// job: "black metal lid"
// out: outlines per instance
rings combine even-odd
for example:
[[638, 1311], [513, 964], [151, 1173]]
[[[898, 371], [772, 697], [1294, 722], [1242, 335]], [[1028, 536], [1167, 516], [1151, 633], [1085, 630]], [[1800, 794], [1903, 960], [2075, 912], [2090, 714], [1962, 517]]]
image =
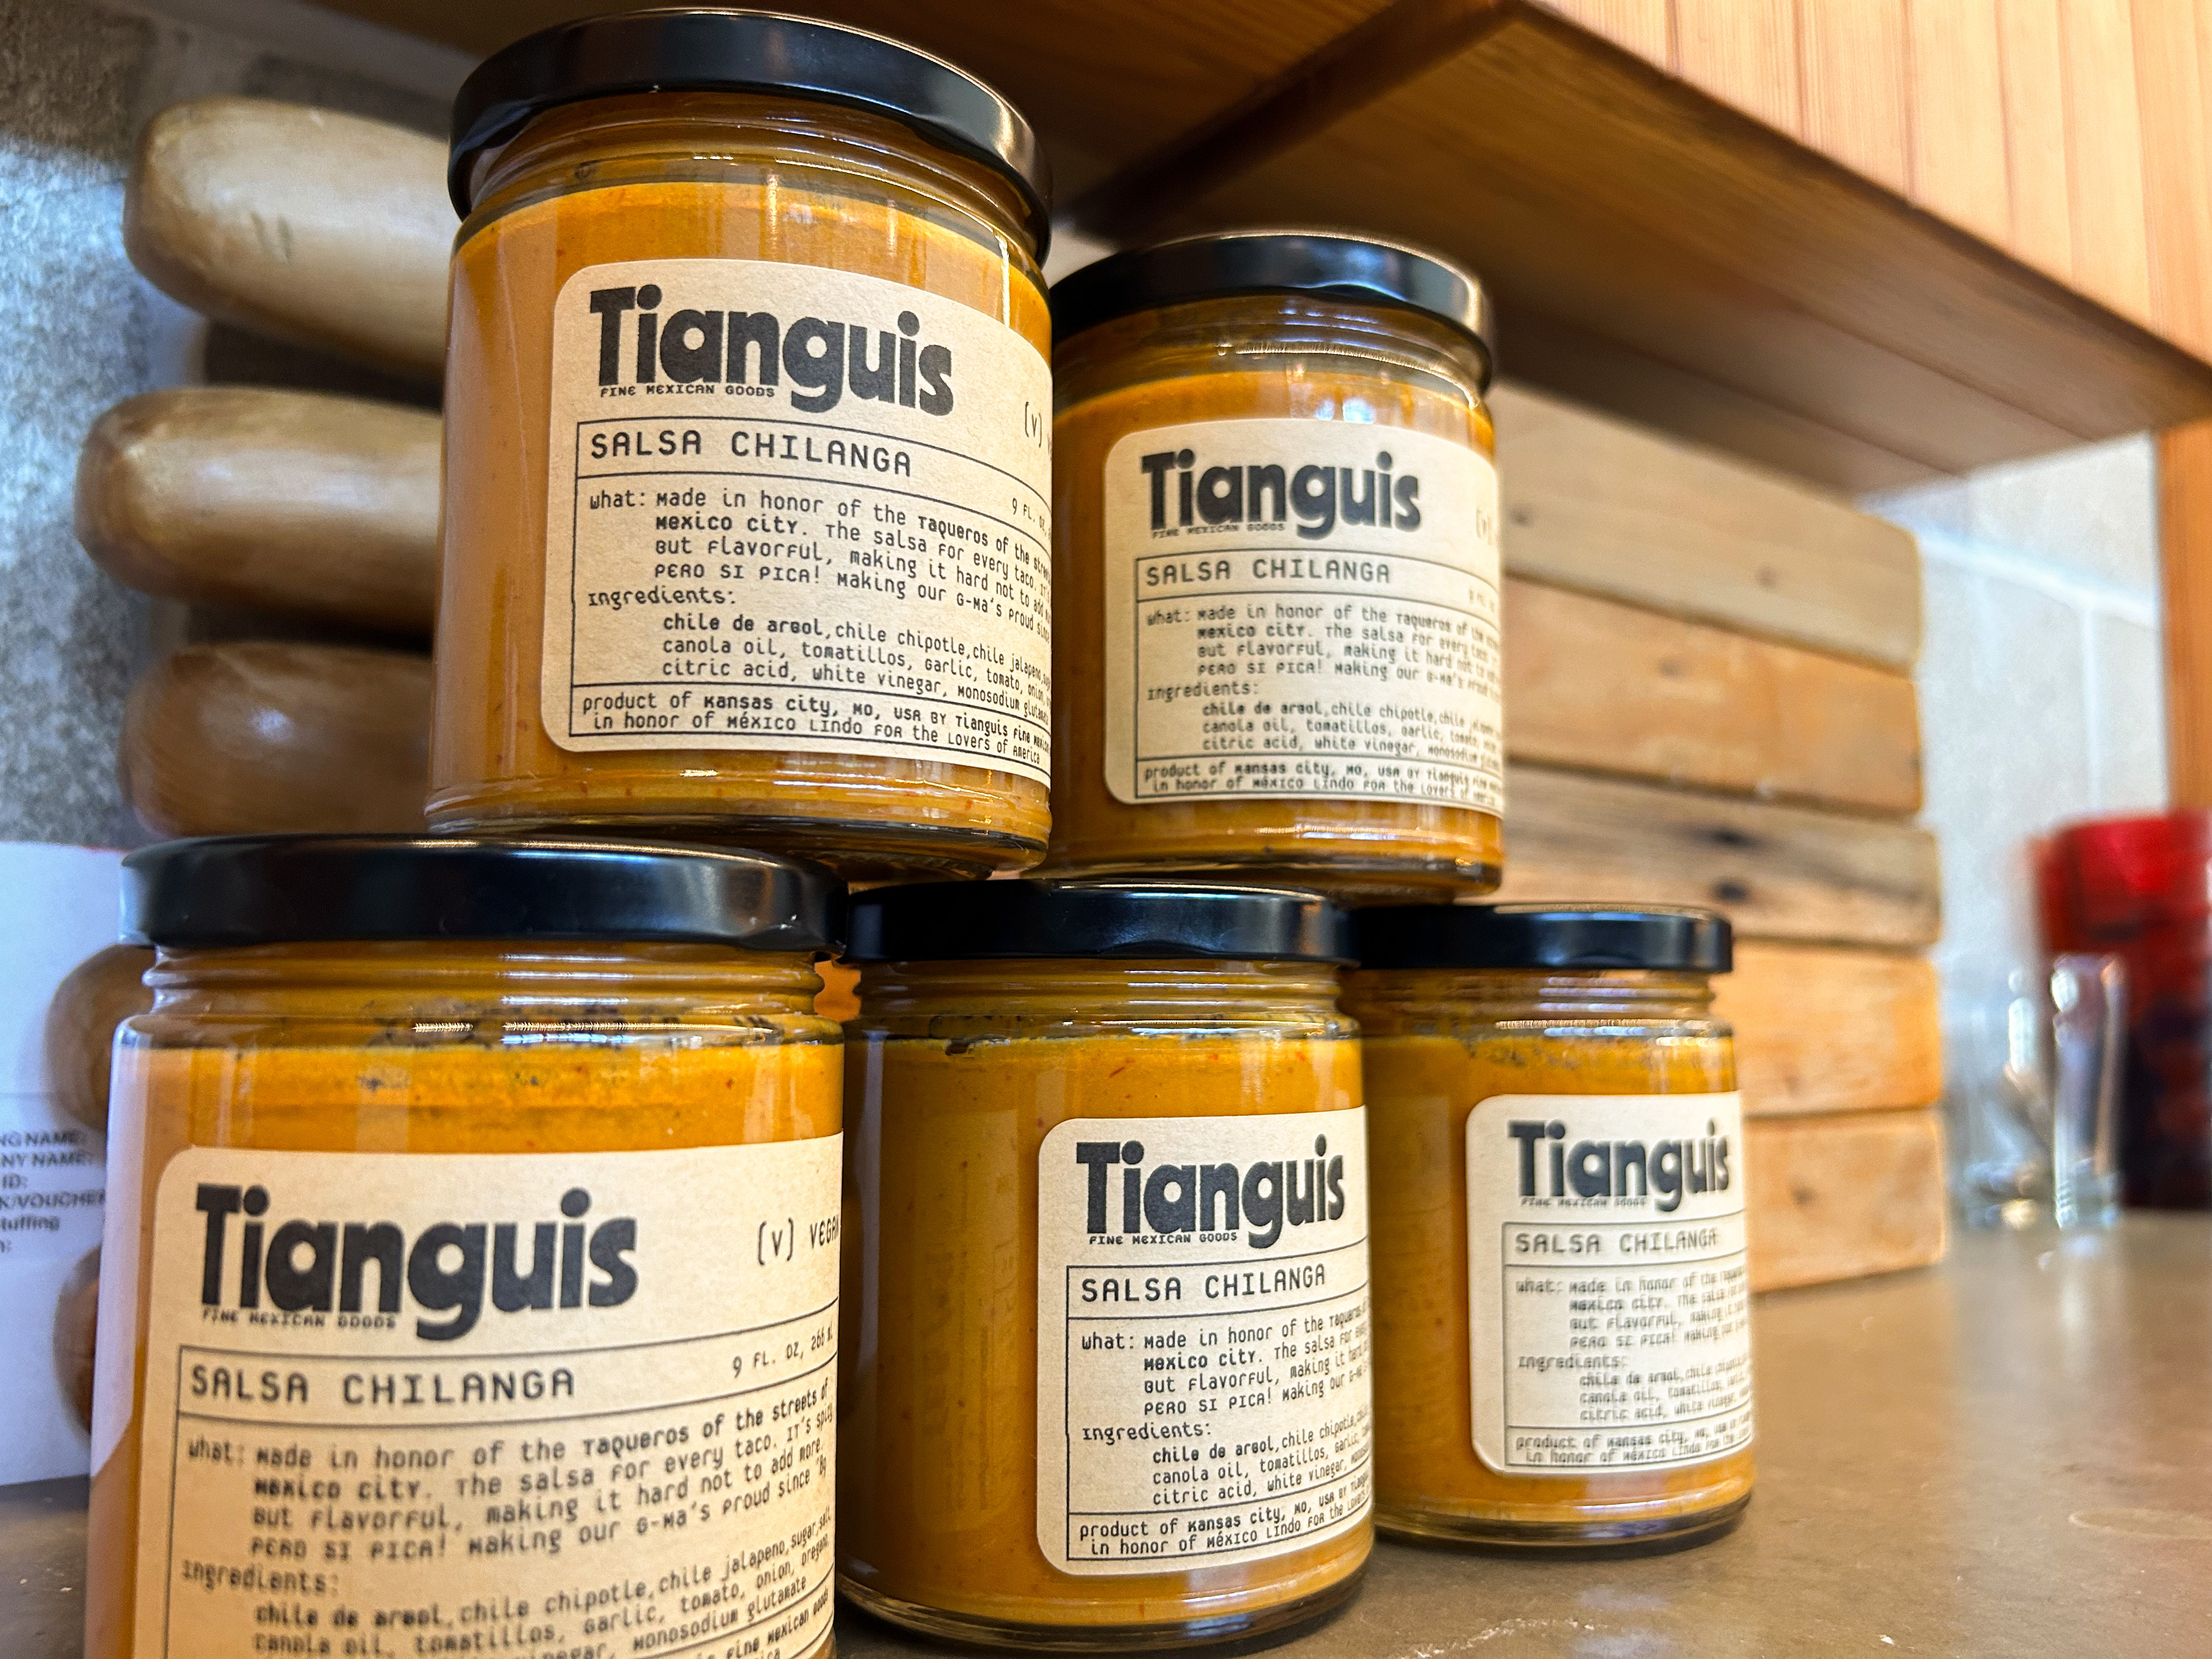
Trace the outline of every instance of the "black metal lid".
[[1354, 942], [1359, 964], [1366, 969], [1643, 969], [1724, 973], [1732, 968], [1732, 929], [1727, 919], [1711, 911], [1684, 908], [1632, 908], [1592, 904], [1510, 903], [1489, 905], [1435, 904], [1363, 908], [1353, 915]]
[[131, 941], [173, 947], [237, 947], [274, 943], [438, 939], [662, 941], [725, 945], [765, 951], [834, 951], [842, 939], [842, 886], [818, 867], [755, 853], [589, 840], [301, 835], [217, 837], [163, 842], [125, 857], [124, 932]]
[[475, 164], [546, 109], [581, 100], [643, 92], [692, 90], [769, 93], [847, 105], [887, 117], [994, 168], [1018, 188], [1026, 203], [1037, 257], [1042, 258], [1048, 234], [1050, 170], [1029, 122], [987, 84], [951, 64], [879, 34], [840, 24], [767, 12], [714, 8], [668, 8], [590, 17], [540, 30], [495, 52], [466, 76], [453, 105], [448, 182], [455, 208], [465, 218], [471, 210]]
[[1073, 273], [1054, 286], [1050, 296], [1056, 341], [1136, 311], [1243, 294], [1291, 294], [1415, 311], [1468, 336], [1481, 349], [1485, 387], [1495, 367], [1490, 302], [1478, 278], [1440, 256], [1407, 246], [1343, 231], [1302, 228], [1234, 230], [1201, 234], [1112, 254]]
[[1203, 958], [1348, 962], [1351, 958], [1342, 913], [1319, 894], [1298, 890], [1101, 878], [923, 884], [874, 890], [853, 896], [846, 959], [857, 962], [1108, 957], [1164, 959]]

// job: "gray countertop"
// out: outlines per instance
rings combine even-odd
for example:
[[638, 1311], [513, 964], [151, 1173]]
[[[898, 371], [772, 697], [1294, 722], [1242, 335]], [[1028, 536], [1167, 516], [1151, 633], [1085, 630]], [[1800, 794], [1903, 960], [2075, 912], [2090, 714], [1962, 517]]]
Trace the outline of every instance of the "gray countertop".
[[[1526, 1561], [1381, 1545], [1358, 1597], [1334, 1618], [1273, 1651], [1336, 1659], [1431, 1659], [1465, 1652], [1638, 1659], [1898, 1653], [2022, 1658], [2212, 1654], [2212, 1217], [2136, 1215], [2114, 1233], [2066, 1238], [2050, 1233], [1962, 1235], [1941, 1269], [1765, 1297], [1757, 1304], [1760, 1484], [1745, 1522], [1732, 1534], [1692, 1551], [1616, 1561]], [[0, 1650], [4, 1659], [75, 1659], [82, 1593], [83, 1481], [0, 1489]], [[933, 1651], [848, 1611], [839, 1620], [842, 1659]]]

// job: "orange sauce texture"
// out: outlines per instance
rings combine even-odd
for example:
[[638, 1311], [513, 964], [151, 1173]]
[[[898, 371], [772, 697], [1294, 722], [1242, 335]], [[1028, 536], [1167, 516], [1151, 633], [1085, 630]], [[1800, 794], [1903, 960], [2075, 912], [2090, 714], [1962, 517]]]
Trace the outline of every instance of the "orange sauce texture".
[[[974, 307], [1049, 354], [1049, 320], [1036, 267], [993, 204], [984, 170], [947, 156], [924, 165], [918, 137], [861, 113], [716, 94], [597, 100], [541, 117], [512, 149], [528, 152], [464, 228], [453, 264], [447, 387], [443, 554], [429, 817], [437, 828], [494, 828], [555, 823], [681, 826], [685, 833], [824, 858], [848, 875], [893, 875], [937, 867], [978, 872], [1035, 862], [1048, 823], [1047, 790], [1036, 781], [986, 768], [937, 761], [819, 752], [719, 750], [564, 750], [548, 736], [540, 707], [540, 662], [547, 580], [547, 477], [554, 298], [574, 271], [601, 263], [677, 258], [777, 261], [883, 277]], [[960, 842], [975, 831], [995, 837], [988, 845]]]
[[1591, 1476], [1504, 1474], [1486, 1465], [1474, 1449], [1465, 1145], [1469, 1111], [1498, 1094], [1721, 1093], [1736, 1086], [1727, 1028], [1705, 1022], [1663, 1036], [1610, 1034], [1636, 1020], [1532, 1019], [1507, 1024], [1472, 1019], [1447, 1027], [1410, 1013], [1376, 990], [1385, 981], [1398, 994], [1427, 978], [1434, 988], [1424, 1012], [1449, 994], [1448, 976], [1369, 972], [1346, 975], [1346, 1008], [1361, 1021], [1371, 1167], [1393, 1171], [1395, 1199], [1373, 1209], [1371, 1227], [1377, 1513], [1383, 1528], [1441, 1535], [1674, 1520], [1723, 1508], [1749, 1494], [1754, 1473], [1751, 1450], [1680, 1469]]
[[[864, 1605], [891, 1601], [953, 1616], [953, 1626], [1060, 1630], [1077, 1645], [1114, 1646], [1114, 1626], [1172, 1626], [1202, 1619], [1254, 1618], [1340, 1584], [1363, 1565], [1372, 1542], [1370, 1526], [1267, 1559], [1163, 1574], [1080, 1577], [1055, 1571], [1037, 1544], [1038, 1152], [1045, 1135], [1066, 1119], [1224, 1115], [1346, 1109], [1360, 1103], [1358, 1045], [1340, 1020], [1333, 1034], [1132, 1031], [1026, 1036], [1012, 1018], [988, 1042], [887, 1029], [864, 975], [861, 1018], [848, 1028], [847, 1086], [853, 1108], [848, 1148], [846, 1320], [838, 1471], [840, 1578]], [[1036, 979], [1040, 963], [959, 964]]]
[[[1256, 297], [1195, 303], [1108, 322], [1063, 342], [1055, 362], [1054, 816], [1047, 867], [1054, 873], [1177, 870], [1297, 880], [1350, 900], [1439, 898], [1494, 890], [1503, 866], [1500, 819], [1489, 812], [1434, 805], [1318, 797], [1124, 804], [1108, 789], [1105, 768], [1104, 466], [1113, 446], [1133, 432], [1189, 422], [1255, 418], [1335, 419], [1348, 400], [1366, 404], [1377, 428], [1408, 428], [1494, 454], [1494, 428], [1468, 368], [1444, 374], [1455, 346], [1443, 325], [1370, 308]], [[1292, 350], [1291, 337], [1305, 342], [1297, 360], [1266, 355]]]
[[[227, 1020], [220, 1035], [156, 1013], [132, 1020], [117, 1054], [117, 1145], [143, 1144], [134, 1202], [142, 1222], [134, 1324], [100, 1337], [134, 1348], [131, 1419], [92, 1483], [86, 1659], [129, 1659], [133, 1653], [139, 1501], [139, 1413], [144, 1399], [153, 1199], [168, 1162], [190, 1146], [222, 1146], [304, 1152], [436, 1154], [649, 1151], [806, 1139], [838, 1133], [841, 1122], [836, 1028], [805, 1012], [816, 983], [800, 958], [788, 958], [746, 1017], [658, 1010], [647, 1028], [571, 1009], [580, 1042], [542, 1041], [547, 1012], [531, 1017], [533, 1040], [508, 1046], [494, 1037], [418, 1042], [390, 995], [321, 989], [288, 1009], [282, 992], [264, 1000], [258, 1018]], [[377, 946], [377, 967], [403, 983], [410, 963], [428, 965], [432, 953]], [[313, 1033], [285, 1030], [283, 1015], [313, 1012]], [[457, 1012], [424, 1000], [423, 1018]], [[450, 971], [455, 947], [434, 953]]]

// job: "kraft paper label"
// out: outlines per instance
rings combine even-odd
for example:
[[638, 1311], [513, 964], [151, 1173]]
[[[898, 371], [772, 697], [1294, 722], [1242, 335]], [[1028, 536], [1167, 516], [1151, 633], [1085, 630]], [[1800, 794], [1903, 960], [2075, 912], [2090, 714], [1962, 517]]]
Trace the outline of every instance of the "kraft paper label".
[[169, 1164], [156, 1192], [143, 1454], [137, 1652], [169, 1659], [219, 1659], [258, 1652], [802, 1656], [830, 1631], [841, 1136], [767, 1146], [650, 1152], [442, 1157], [191, 1149]]
[[1576, 1474], [1705, 1463], [1748, 1445], [1753, 1433], [1741, 1097], [1723, 1094], [1636, 1096], [1539, 1095], [1490, 1097], [1469, 1113], [1466, 1145], [1474, 1450], [1492, 1468], [1518, 1474]]
[[1255, 419], [1187, 423], [1129, 434], [1109, 451], [1103, 484], [1107, 785], [1122, 802], [1317, 796], [1503, 811], [1498, 483], [1491, 462], [1468, 447], [1411, 430], [1347, 421]]
[[1050, 717], [1050, 377], [1047, 362], [1024, 338], [967, 306], [881, 278], [776, 261], [684, 258], [590, 266], [569, 278], [555, 303], [541, 709], [551, 739], [574, 751], [713, 749], [860, 754], [984, 766], [1048, 781]]
[[1370, 1511], [1370, 1407], [1364, 1115], [1358, 1110], [1225, 1117], [1069, 1120], [1047, 1134], [1039, 1154], [1037, 1540], [1053, 1566], [1075, 1575], [1135, 1574], [1265, 1559], [1344, 1533]]

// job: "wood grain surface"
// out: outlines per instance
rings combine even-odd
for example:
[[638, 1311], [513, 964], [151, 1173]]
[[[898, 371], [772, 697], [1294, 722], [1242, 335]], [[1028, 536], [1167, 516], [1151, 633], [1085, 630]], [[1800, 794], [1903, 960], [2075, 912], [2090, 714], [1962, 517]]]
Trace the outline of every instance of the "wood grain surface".
[[147, 393], [109, 410], [93, 427], [82, 455], [76, 482], [76, 527], [79, 541], [102, 568], [131, 587], [191, 603], [270, 611], [428, 636], [436, 592], [441, 422], [434, 416], [394, 405], [310, 393], [251, 387], [191, 387]]
[[1882, 813], [1911, 814], [1922, 802], [1917, 696], [1909, 677], [1527, 580], [1504, 583], [1504, 623], [1508, 751], [1515, 758], [1777, 798], [1837, 804]]
[[156, 115], [143, 131], [126, 186], [123, 240], [132, 264], [173, 299], [227, 322], [350, 356], [393, 373], [434, 383], [443, 374], [447, 260], [457, 223], [445, 189], [446, 145], [388, 124], [295, 104], [216, 96], [177, 105]]
[[[1801, 83], [1802, 117], [1794, 129], [1806, 143], [1900, 195], [1910, 189], [1911, 166], [1905, 35], [1905, 0], [1850, 0], [1850, 3], [1802, 5], [1798, 9], [1799, 41], [1803, 64]], [[1707, 88], [1734, 102], [1733, 86], [1724, 82]]]
[[1934, 836], [1910, 825], [1515, 764], [1508, 767], [1505, 823], [1506, 872], [1501, 899], [1571, 900], [1711, 906], [1729, 914], [1741, 933], [1750, 938], [1911, 947], [1930, 945], [1941, 933], [1940, 882]]
[[[1073, 190], [1188, 128], [1386, 6], [1387, 0], [1218, 0], [1194, 6], [1164, 0], [1115, 0], [1110, 9], [1083, 0], [810, 0], [804, 15], [874, 29], [938, 54], [980, 76], [1020, 107], [1046, 138], [1060, 189]], [[656, 0], [325, 0], [331, 7], [482, 54], [533, 30], [570, 19], [658, 3]]]
[[2073, 261], [2063, 62], [2057, 0], [2001, 0], [1997, 11], [2009, 213], [2008, 246], [2017, 258], [2062, 280], [2072, 280]]
[[1921, 956], [1898, 951], [1744, 940], [1737, 947], [1734, 972], [1715, 977], [1715, 1013], [1735, 1025], [1739, 1079], [1747, 1115], [1759, 1117], [1928, 1107], [1941, 1097], [1942, 1080], [1938, 976], [1932, 963]]
[[153, 993], [143, 982], [143, 975], [154, 963], [152, 949], [118, 943], [94, 952], [64, 976], [49, 1003], [43, 1027], [42, 1046], [46, 1071], [57, 1103], [76, 1120], [104, 1135], [106, 1128], [112, 1041], [120, 1021], [152, 1006]]
[[1762, 1291], [1849, 1279], [1932, 1264], [1944, 1254], [1947, 1223], [1941, 1123], [1936, 1111], [1868, 1113], [1754, 1121], [1747, 1125], [1745, 1158], [1752, 1289]]
[[2144, 152], [2133, 19], [2127, 0], [2059, 0], [2058, 15], [2064, 94], [2074, 283], [2124, 315], [2148, 322], [2152, 319], [2149, 240], [2144, 189]]
[[1909, 669], [1917, 655], [1921, 630], [1919, 555], [1910, 533], [1796, 481], [1516, 383], [1501, 382], [1491, 393], [1496, 419], [1507, 571], [1899, 669]]
[[[1976, 466], [2193, 416], [2212, 393], [2212, 368], [1849, 172], [1549, 14], [1506, 0], [1504, 18], [1470, 46], [1193, 202], [1158, 201], [1159, 227], [1286, 219], [1356, 222], [1443, 249], [1480, 270], [1505, 304], [1651, 358], [1849, 441], [1821, 477], [1860, 490], [1884, 482], [1869, 452], [1896, 458], [1887, 481]], [[1690, 427], [1705, 411], [1687, 404], [1664, 425], [1727, 445], [1733, 434]], [[1531, 377], [1507, 335], [1502, 357], [1508, 373]]]
[[126, 799], [149, 831], [168, 836], [288, 831], [421, 830], [425, 795], [431, 678], [428, 656], [398, 652], [265, 641], [185, 647], [153, 665], [134, 687], [125, 709], [119, 760]]
[[2159, 439], [2160, 533], [2162, 577], [2166, 721], [2171, 800], [2175, 808], [2212, 808], [2212, 421], [2197, 422], [2162, 433]]

